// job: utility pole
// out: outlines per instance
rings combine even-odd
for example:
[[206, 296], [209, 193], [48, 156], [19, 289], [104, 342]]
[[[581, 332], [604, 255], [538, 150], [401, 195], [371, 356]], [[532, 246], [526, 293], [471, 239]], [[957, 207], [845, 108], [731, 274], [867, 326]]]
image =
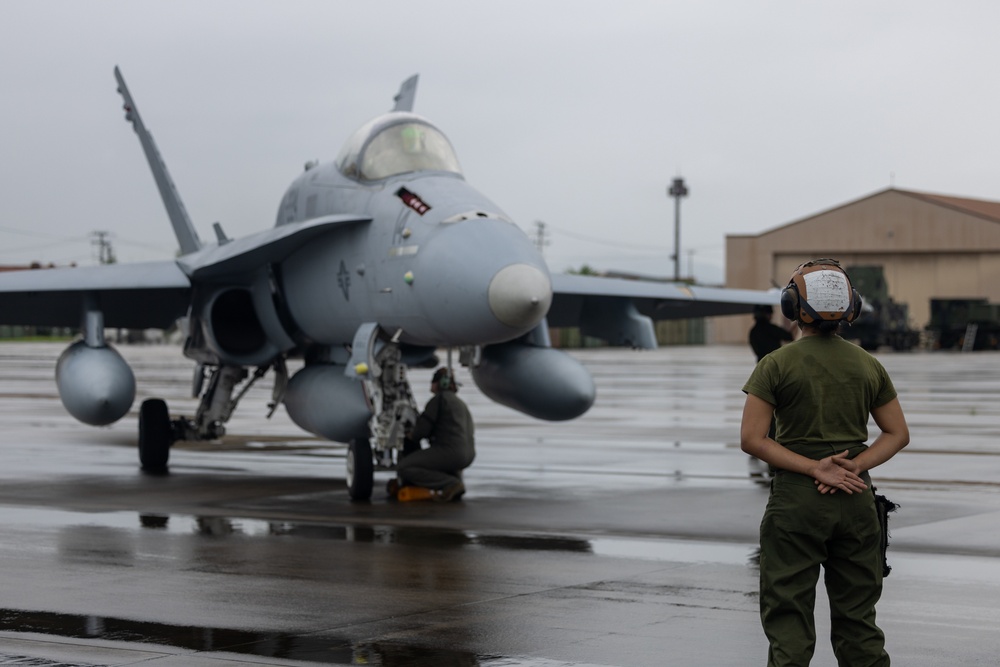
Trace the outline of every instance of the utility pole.
[[688, 195], [688, 190], [682, 177], [678, 177], [673, 180], [672, 185], [667, 189], [668, 196], [675, 199], [675, 218], [674, 241], [674, 252], [672, 256], [674, 263], [674, 281], [680, 281], [680, 199]]
[[536, 247], [541, 254], [544, 254], [544, 247], [550, 244], [549, 243], [548, 234], [546, 228], [546, 224], [542, 221], [536, 221], [535, 224], [536, 228], [535, 243]]
[[105, 231], [95, 231], [91, 233], [92, 240], [92, 244], [98, 248], [98, 260], [100, 265], [112, 264], [116, 263], [116, 259], [110, 238], [112, 233]]

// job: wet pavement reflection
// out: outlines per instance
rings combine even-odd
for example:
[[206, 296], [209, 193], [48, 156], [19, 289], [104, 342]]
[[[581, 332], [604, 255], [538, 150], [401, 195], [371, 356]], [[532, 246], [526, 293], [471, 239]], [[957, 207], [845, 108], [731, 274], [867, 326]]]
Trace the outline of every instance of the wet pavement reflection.
[[[578, 354], [598, 382], [598, 403], [580, 420], [555, 424], [537, 422], [487, 401], [469, 381], [462, 391], [477, 421], [477, 463], [466, 473], [467, 495], [462, 503], [393, 503], [377, 493], [369, 503], [350, 503], [343, 480], [344, 447], [303, 436], [280, 413], [266, 420], [269, 386], [249, 391], [224, 440], [173, 450], [170, 475], [142, 476], [135, 463], [135, 414], [108, 428], [90, 429], [65, 416], [52, 382], [52, 368], [63, 346], [0, 346], [0, 563], [0, 664], [240, 667], [265, 664], [477, 665], [481, 667], [702, 666], [763, 664], [766, 651], [757, 608], [756, 536], [768, 489], [748, 479], [748, 462], [737, 446], [743, 383], [754, 361], [744, 348], [683, 348], [641, 353], [624, 350], [584, 350]], [[891, 565], [879, 612], [894, 665], [992, 664], [999, 653], [1000, 593], [1000, 407], [1000, 354], [883, 354], [910, 420], [912, 445], [878, 472], [877, 486], [903, 508], [892, 516]], [[191, 412], [190, 373], [171, 348], [123, 349], [143, 390], [166, 398], [178, 413]], [[813, 667], [836, 665], [830, 648], [819, 641]], [[419, 391], [428, 384], [417, 368], [413, 378]], [[829, 634], [819, 612], [818, 635]]]
[[[385, 642], [361, 643], [323, 636], [270, 632], [252, 632], [232, 629], [173, 625], [104, 617], [9, 609], [1, 609], [0, 614], [0, 631], [55, 635], [68, 638], [97, 639], [154, 644], [204, 652], [220, 652], [279, 658], [337, 665], [369, 665], [425, 667], [475, 667], [481, 664], [478, 656], [465, 652]], [[33, 663], [4, 661], [0, 664], [29, 664]]]

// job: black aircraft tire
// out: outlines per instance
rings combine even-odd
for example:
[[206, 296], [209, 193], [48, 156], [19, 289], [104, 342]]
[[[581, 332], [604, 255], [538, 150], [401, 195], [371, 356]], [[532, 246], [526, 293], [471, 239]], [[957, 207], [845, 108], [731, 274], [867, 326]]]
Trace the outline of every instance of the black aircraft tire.
[[139, 414], [139, 435], [138, 444], [140, 464], [144, 471], [158, 473], [166, 471], [169, 458], [169, 451], [172, 440], [171, 426], [166, 402], [161, 399], [147, 399], [141, 404]]
[[366, 438], [355, 438], [349, 444], [347, 455], [347, 464], [346, 479], [349, 495], [352, 500], [369, 500], [372, 494], [374, 481], [374, 463], [370, 444]]

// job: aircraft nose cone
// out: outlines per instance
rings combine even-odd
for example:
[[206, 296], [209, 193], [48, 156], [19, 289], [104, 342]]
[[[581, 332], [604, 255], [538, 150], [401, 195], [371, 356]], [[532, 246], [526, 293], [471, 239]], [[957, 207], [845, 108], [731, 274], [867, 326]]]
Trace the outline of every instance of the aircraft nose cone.
[[549, 277], [537, 267], [527, 264], [520, 263], [510, 265], [497, 272], [492, 279], [488, 288], [488, 302], [493, 315], [503, 324], [517, 329], [534, 327], [547, 313], [552, 301], [552, 289]]

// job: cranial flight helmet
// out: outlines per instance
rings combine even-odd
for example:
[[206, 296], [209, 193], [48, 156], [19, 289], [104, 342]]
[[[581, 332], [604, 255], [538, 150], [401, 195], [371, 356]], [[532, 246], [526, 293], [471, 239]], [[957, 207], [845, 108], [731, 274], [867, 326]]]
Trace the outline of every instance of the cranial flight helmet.
[[823, 258], [803, 263], [795, 269], [788, 284], [782, 291], [780, 301], [782, 314], [789, 320], [798, 320], [805, 324], [812, 324], [819, 321], [838, 321], [853, 322], [861, 312], [862, 302], [860, 295], [853, 287], [845, 271], [835, 259]]

